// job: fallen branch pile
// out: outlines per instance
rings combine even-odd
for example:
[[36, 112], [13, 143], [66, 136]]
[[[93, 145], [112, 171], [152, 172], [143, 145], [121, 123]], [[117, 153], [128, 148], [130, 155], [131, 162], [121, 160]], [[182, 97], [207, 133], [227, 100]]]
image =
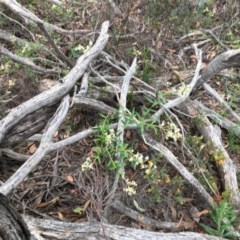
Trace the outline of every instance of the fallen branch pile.
[[[45, 22], [14, 0], [9, 1], [0, 0], [0, 2], [25, 21], [27, 26], [31, 23], [38, 27], [47, 40], [52, 50], [44, 49], [55, 58], [59, 60], [59, 65], [50, 69], [46, 69], [25, 58], [19, 57], [0, 44], [0, 52], [14, 61], [27, 66], [34, 71], [58, 76], [61, 64], [69, 67], [72, 69], [52, 87], [44, 91], [13, 109], [0, 121], [0, 150], [2, 154], [16, 160], [25, 161], [15, 173], [0, 186], [0, 192], [7, 197], [18, 187], [49, 153], [73, 144], [93, 134], [93, 127], [58, 141], [54, 141], [54, 135], [64, 121], [72, 106], [77, 106], [82, 109], [86, 108], [106, 114], [112, 115], [118, 112], [118, 122], [110, 126], [117, 129], [119, 141], [124, 141], [124, 113], [130, 111], [127, 107], [127, 98], [129, 93], [133, 94], [134, 98], [147, 97], [153, 100], [157, 98], [157, 86], [166, 84], [157, 81], [151, 86], [135, 76], [137, 65], [136, 57], [131, 66], [119, 61], [104, 51], [109, 39], [109, 21], [103, 23], [97, 39], [91, 48], [78, 58], [75, 65], [62, 53], [51, 38], [50, 31], [56, 31], [61, 34], [84, 34], [88, 31], [68, 31]], [[229, 193], [229, 199], [235, 210], [239, 212], [240, 198], [236, 166], [227, 151], [221, 138], [221, 128], [231, 132], [234, 128], [234, 133], [238, 138], [240, 134], [240, 127], [236, 124], [240, 119], [239, 114], [230, 107], [212, 87], [206, 82], [227, 68], [240, 67], [240, 50], [227, 50], [213, 59], [206, 68], [201, 70], [202, 62], [202, 52], [197, 45], [191, 45], [197, 57], [197, 63], [196, 68], [186, 80], [185, 90], [181, 95], [176, 92], [164, 103], [159, 103], [159, 109], [149, 118], [153, 121], [160, 123], [161, 116], [167, 113], [175, 117], [181, 127], [181, 116], [195, 127], [206, 143], [210, 145], [209, 152], [215, 160], [216, 166], [220, 174], [221, 182], [225, 191]], [[221, 238], [191, 232], [163, 233], [122, 227], [98, 222], [70, 223], [58, 222], [53, 220], [39, 219], [24, 215], [24, 220], [27, 224], [33, 239], [96, 239], [174, 239], [205, 239], [212, 240]], [[216, 206], [215, 196], [207, 191], [201, 183], [172, 151], [149, 132], [141, 132], [142, 140], [153, 150], [160, 153], [163, 157], [197, 193], [209, 208]], [[185, 230], [184, 221], [168, 223], [149, 218], [125, 206], [114, 198], [119, 182], [119, 176], [116, 177], [103, 212], [104, 220], [108, 221], [109, 208], [112, 208], [143, 224], [157, 229], [170, 230]], [[232, 117], [232, 120], [222, 117], [215, 111], [203, 105], [199, 100], [191, 100], [201, 87], [221, 104]], [[21, 142], [33, 140], [39, 142], [38, 149], [30, 156], [14, 152], [13, 146]], [[1, 29], [0, 38], [10, 42], [14, 39]], [[104, 74], [103, 68], [112, 69], [119, 75]], [[79, 91], [73, 93], [73, 89], [81, 78], [81, 85]], [[135, 124], [125, 127], [137, 130], [137, 119]], [[25, 44], [22, 39], [14, 38], [17, 44]], [[122, 161], [116, 152], [116, 160]], [[4, 226], [0, 223], [0, 235]], [[240, 236], [236, 229], [235, 235]], [[185, 148], [183, 139], [182, 148]], [[60, 1], [54, 1], [60, 5]], [[191, 158], [192, 154], [186, 154]], [[43, 133], [39, 134], [43, 128]]]

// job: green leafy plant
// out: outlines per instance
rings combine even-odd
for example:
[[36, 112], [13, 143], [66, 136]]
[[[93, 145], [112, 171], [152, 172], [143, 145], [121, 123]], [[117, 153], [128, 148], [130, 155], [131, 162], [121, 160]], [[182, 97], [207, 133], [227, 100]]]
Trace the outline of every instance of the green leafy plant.
[[122, 161], [122, 163], [116, 159], [116, 153], [118, 153], [120, 157], [124, 160], [126, 159], [127, 155], [127, 145], [118, 141], [115, 130], [110, 128], [110, 124], [111, 118], [107, 117], [99, 124], [99, 126], [95, 128], [95, 139], [96, 145], [93, 149], [94, 153], [94, 157], [93, 155], [94, 160], [101, 164], [105, 162], [107, 164], [107, 168], [112, 171], [117, 170], [124, 166]]
[[89, 42], [87, 46], [84, 46], [80, 44], [70, 49], [70, 57], [72, 58], [76, 58], [80, 56], [78, 55], [85, 53], [92, 47], [93, 43], [94, 42], [90, 41]]
[[[104, 166], [111, 171], [116, 171], [121, 177], [124, 181], [126, 186], [123, 190], [129, 195], [132, 195], [136, 193], [137, 183], [133, 180], [129, 179], [125, 174], [125, 168], [129, 167], [135, 170], [139, 169], [139, 170], [144, 172], [145, 175], [151, 175], [155, 171], [156, 167], [155, 163], [149, 159], [149, 157], [142, 154], [133, 150], [133, 147], [124, 142], [121, 142], [118, 137], [116, 130], [111, 128], [111, 123], [113, 120], [113, 118], [108, 116], [103, 118], [99, 125], [95, 129], [95, 142], [96, 146], [93, 148], [92, 155], [85, 160], [81, 167], [83, 171], [94, 169], [94, 164], [100, 164]], [[125, 126], [128, 124], [135, 123], [139, 127], [140, 131], [144, 131], [144, 129], [149, 128], [157, 131], [157, 125], [143, 117], [149, 114], [146, 110], [142, 118], [139, 113], [133, 112], [125, 112]]]
[[[119, 141], [117, 134], [115, 130], [110, 128], [111, 117], [105, 117], [101, 122], [98, 127], [95, 128], [95, 141], [96, 145], [93, 149], [94, 154], [93, 158], [100, 164], [105, 163], [107, 164], [107, 168], [112, 171], [120, 169], [128, 164], [135, 170], [139, 164], [143, 167], [144, 161], [143, 156], [139, 153], [134, 153], [132, 147], [127, 144], [123, 142]], [[132, 111], [134, 112], [125, 113], [125, 121], [124, 123], [126, 127], [129, 124], [137, 124], [137, 126], [141, 132], [144, 132], [144, 129], [152, 129], [157, 132], [157, 128], [156, 124], [137, 113], [138, 112]], [[122, 163], [117, 159], [116, 154], [118, 154], [118, 157], [122, 159]], [[147, 112], [144, 113], [147, 114]]]
[[205, 230], [207, 233], [213, 235], [231, 239], [234, 239], [233, 233], [230, 231], [229, 230], [229, 229], [233, 224], [237, 217], [234, 211], [232, 206], [226, 201], [228, 200], [223, 200], [220, 204], [215, 207], [209, 214], [214, 223], [215, 227], [211, 227], [204, 224], [201, 224], [201, 225]]
[[40, 52], [42, 48], [43, 47], [39, 44], [33, 43], [29, 43], [31, 44], [28, 44], [21, 48], [18, 47], [17, 51], [15, 52], [20, 56], [24, 57], [28, 57], [32, 58], [37, 56], [37, 52]]

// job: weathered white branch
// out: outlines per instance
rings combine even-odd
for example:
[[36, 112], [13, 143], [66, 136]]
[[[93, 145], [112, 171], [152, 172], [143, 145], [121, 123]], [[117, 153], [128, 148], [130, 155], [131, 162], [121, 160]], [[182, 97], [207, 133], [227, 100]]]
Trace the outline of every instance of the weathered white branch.
[[159, 117], [164, 113], [165, 109], [169, 109], [177, 106], [186, 100], [189, 96], [195, 87], [199, 78], [199, 73], [201, 69], [202, 61], [202, 51], [197, 49], [195, 45], [193, 45], [197, 58], [198, 56], [198, 61], [194, 75], [194, 76], [191, 82], [186, 86], [187, 92], [187, 93], [182, 96], [181, 96], [169, 101], [160, 108], [157, 112], [152, 115], [152, 119], [158, 121]]
[[23, 216], [23, 217], [30, 229], [31, 233], [37, 236], [41, 237], [45, 240], [49, 239], [64, 240], [104, 240], [108, 239], [117, 240], [144, 240], [148, 239], [155, 240], [206, 240], [225, 240], [222, 238], [199, 233], [189, 232], [168, 233], [158, 232], [153, 232], [145, 230], [130, 228], [122, 226], [113, 225], [95, 222], [73, 223], [68, 223], [60, 221], [49, 220], [43, 219], [39, 219], [27, 216]]
[[196, 103], [206, 114], [206, 116], [213, 120], [216, 124], [220, 125], [221, 127], [226, 129], [229, 133], [234, 135], [239, 138], [240, 138], [240, 126], [237, 124], [222, 116], [213, 110], [206, 107], [201, 103], [196, 100], [194, 100], [198, 103]]
[[74, 98], [74, 105], [77, 105], [83, 108], [88, 109], [93, 109], [93, 110], [108, 114], [112, 114], [116, 113], [116, 109], [109, 106], [103, 102], [97, 100], [84, 97], [81, 97], [77, 96], [75, 97]]
[[122, 142], [123, 142], [124, 126], [124, 121], [125, 119], [124, 114], [124, 110], [126, 107], [128, 90], [130, 82], [135, 73], [137, 65], [137, 60], [135, 57], [131, 66], [127, 72], [124, 78], [121, 90], [121, 93], [119, 101], [120, 107], [119, 112], [120, 110], [120, 114], [117, 131], [117, 136], [119, 136], [119, 141]]
[[31, 43], [23, 39], [19, 38], [14, 35], [9, 33], [10, 32], [6, 32], [5, 30], [0, 29], [0, 39], [2, 39], [9, 42], [15, 44], [13, 43], [17, 43], [20, 46], [26, 46], [30, 44]]
[[30, 22], [39, 23], [44, 25], [48, 28], [53, 29], [58, 32], [64, 34], [78, 34], [87, 33], [90, 31], [88, 30], [74, 30], [76, 31], [67, 30], [57, 27], [56, 25], [50, 24], [37, 17], [36, 15], [20, 4], [15, 0], [0, 0], [0, 3], [4, 4], [7, 7], [15, 13], [21, 17], [28, 20]]
[[140, 223], [144, 225], [145, 226], [149, 226], [155, 229], [161, 229], [169, 231], [171, 230], [174, 231], [187, 230], [186, 223], [188, 223], [184, 221], [176, 222], [165, 222], [150, 218], [141, 213], [138, 212], [126, 206], [121, 202], [117, 200], [116, 200], [110, 205], [119, 212]]
[[50, 145], [51, 147], [52, 141], [53, 136], [58, 129], [60, 125], [64, 120], [69, 108], [69, 98], [71, 98], [67, 95], [68, 96], [64, 97], [55, 115], [49, 123], [46, 132], [43, 134], [41, 142], [39, 147], [33, 155], [14, 173], [0, 188], [0, 192], [6, 195], [7, 195], [14, 190], [13, 189], [17, 187], [26, 177], [39, 163], [44, 157], [45, 155], [51, 151]]
[[76, 82], [83, 74], [86, 70], [89, 64], [103, 49], [107, 43], [108, 39], [108, 35], [107, 33], [109, 24], [108, 20], [102, 24], [101, 34], [92, 48], [79, 58], [76, 64], [66, 76], [62, 80], [63, 83], [58, 83], [55, 87], [36, 96], [26, 102], [11, 110], [11, 111], [5, 118], [0, 121], [0, 143], [1, 143], [6, 134], [9, 130], [11, 128], [27, 115], [47, 105], [50, 105], [58, 101], [71, 90], [74, 86]]
[[199, 110], [201, 106], [197, 104], [197, 102], [188, 101], [183, 104], [185, 106], [180, 109], [191, 116], [195, 119], [198, 119], [194, 122], [199, 131], [202, 135], [206, 143], [210, 143], [211, 152], [221, 176], [221, 180], [223, 183], [225, 191], [229, 194], [231, 203], [236, 206], [240, 206], [240, 193], [238, 189], [238, 184], [236, 174], [236, 168], [227, 152], [224, 147], [220, 137], [217, 129], [211, 123], [205, 115]]
[[[121, 90], [121, 93], [119, 101], [120, 108], [119, 109], [119, 117], [116, 136], [118, 137], [118, 141], [123, 144], [124, 138], [124, 131], [125, 125], [124, 127], [125, 116], [124, 114], [125, 112], [127, 101], [128, 88], [129, 88], [130, 81], [133, 77], [136, 71], [137, 65], [137, 58], [134, 58], [134, 59], [131, 66], [128, 70], [124, 78]], [[116, 174], [112, 188], [111, 192], [110, 192], [108, 201], [104, 210], [104, 217], [107, 218], [108, 210], [113, 199], [115, 195], [117, 188], [120, 174]], [[115, 155], [117, 160], [121, 163], [123, 163], [123, 160], [120, 155], [117, 151]], [[122, 165], [118, 171], [123, 174], [124, 168]]]
[[215, 203], [213, 199], [210, 195], [203, 187], [201, 183], [193, 176], [177, 158], [169, 149], [154, 139], [148, 134], [145, 133], [143, 136], [144, 142], [152, 148], [161, 153], [166, 160], [175, 168], [178, 172], [199, 194], [205, 201], [209, 206], [213, 207]]
[[205, 83], [204, 82], [203, 86], [206, 91], [216, 99], [217, 99], [217, 100], [222, 106], [226, 108], [229, 113], [238, 121], [240, 122], [240, 116], [234, 111], [233, 110], [226, 101], [225, 102], [215, 89], [212, 88], [209, 84]]
[[[201, 120], [197, 121], [196, 125], [198, 129], [203, 136], [206, 142], [210, 142], [213, 146], [213, 156], [216, 161], [216, 165], [221, 175], [221, 179], [224, 185], [224, 188], [230, 196], [230, 200], [233, 205], [238, 206], [240, 205], [240, 193], [238, 187], [238, 183], [236, 173], [236, 168], [228, 153], [227, 152], [224, 147], [220, 137], [216, 129], [211, 123], [206, 116], [202, 115], [201, 116]], [[199, 109], [200, 105], [193, 106], [197, 109]], [[196, 103], [195, 101], [194, 104]]]
[[12, 151], [14, 150], [8, 149], [2, 148], [4, 149], [0, 149], [0, 153], [4, 155], [5, 155], [11, 159], [18, 161], [26, 161], [29, 157], [29, 155], [22, 154]]
[[196, 86], [197, 87], [201, 85], [206, 81], [222, 70], [227, 68], [234, 67], [239, 67], [240, 65], [240, 49], [235, 49], [237, 50], [230, 50], [223, 53], [214, 58], [209, 64], [206, 69], [205, 68]]
[[54, 4], [59, 6], [63, 6], [63, 2], [59, 0], [45, 0], [47, 1]]
[[87, 94], [88, 90], [89, 81], [90, 71], [86, 71], [83, 76], [82, 79], [81, 86], [79, 92], [78, 91], [77, 96], [83, 97]]
[[8, 57], [14, 61], [27, 66], [31, 68], [33, 70], [40, 73], [45, 74], [59, 74], [60, 71], [56, 69], [45, 69], [38, 66], [28, 58], [22, 57], [19, 56], [14, 54], [2, 46], [0, 44], [0, 53], [1, 53]]

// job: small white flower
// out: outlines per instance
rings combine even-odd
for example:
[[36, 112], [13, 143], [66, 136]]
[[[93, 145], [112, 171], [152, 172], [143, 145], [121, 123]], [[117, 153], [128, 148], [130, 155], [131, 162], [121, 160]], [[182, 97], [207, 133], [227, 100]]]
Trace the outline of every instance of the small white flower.
[[90, 157], [89, 156], [81, 166], [82, 171], [93, 169], [93, 163]]
[[186, 84], [182, 84], [178, 89], [177, 92], [179, 96], [186, 96], [189, 92], [189, 88]]
[[83, 52], [84, 53], [85, 53], [92, 47], [93, 43], [90, 39], [89, 43], [85, 48]]
[[112, 141], [115, 136], [115, 132], [114, 129], [110, 129], [108, 136], [107, 134], [105, 140], [106, 140], [106, 144], [107, 146], [112, 144]]
[[172, 123], [167, 123], [165, 124], [164, 122], [164, 125], [160, 125], [164, 131], [165, 135], [165, 139], [168, 140], [170, 138], [172, 138], [175, 142], [182, 137], [182, 135], [179, 128], [178, 129], [177, 125], [171, 122]]
[[137, 184], [135, 181], [131, 181], [127, 178], [123, 178], [125, 181], [127, 186], [122, 190], [124, 191], [130, 196], [136, 194], [136, 190]]
[[136, 190], [132, 187], [126, 187], [128, 188], [124, 188], [123, 191], [125, 192], [130, 196], [136, 194]]
[[135, 153], [137, 154], [133, 154], [129, 159], [129, 162], [133, 162], [135, 165], [136, 166], [140, 165], [142, 169], [143, 164], [144, 166], [143, 155], [140, 153]]

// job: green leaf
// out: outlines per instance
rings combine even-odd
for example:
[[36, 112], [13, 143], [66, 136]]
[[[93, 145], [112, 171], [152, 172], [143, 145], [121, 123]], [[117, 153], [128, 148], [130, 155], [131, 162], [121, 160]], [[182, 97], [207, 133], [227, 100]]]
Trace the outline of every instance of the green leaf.
[[79, 207], [78, 207], [72, 210], [74, 211], [72, 212], [82, 215], [85, 211], [83, 208]]
[[118, 161], [112, 161], [110, 162], [109, 162], [107, 166], [110, 171], [113, 171], [119, 169], [121, 167], [121, 163]]
[[206, 224], [200, 224], [201, 228], [202, 226], [206, 232], [211, 235], [217, 235], [217, 230], [214, 229], [210, 227], [205, 225]]

